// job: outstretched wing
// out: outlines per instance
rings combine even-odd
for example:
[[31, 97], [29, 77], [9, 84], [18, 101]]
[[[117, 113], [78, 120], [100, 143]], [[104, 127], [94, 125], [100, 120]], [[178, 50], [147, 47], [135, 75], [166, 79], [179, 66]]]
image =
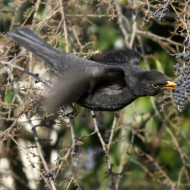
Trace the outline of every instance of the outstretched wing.
[[126, 63], [133, 64], [137, 65], [140, 61], [141, 57], [136, 51], [132, 49], [127, 48], [125, 49], [112, 51], [105, 54], [105, 56], [98, 61], [105, 63], [103, 64], [115, 64]]
[[77, 101], [85, 94], [89, 94], [90, 98], [94, 93], [98, 93], [108, 95], [115, 94], [119, 93], [121, 89], [125, 86], [124, 73], [124, 71], [120, 68], [103, 68], [98, 70], [95, 67], [94, 70], [90, 70], [89, 69], [85, 72], [68, 72], [63, 75], [63, 77], [60, 77], [51, 90], [52, 93], [47, 98], [45, 102], [45, 107], [47, 111], [53, 112], [55, 111], [61, 106], [67, 105]]
[[[59, 107], [63, 106], [68, 105], [74, 102], [84, 93], [90, 88], [90, 83], [93, 82], [93, 78], [91, 74], [89, 73], [83, 74], [85, 73], [64, 73], [66, 74], [62, 77], [60, 77], [54, 85], [50, 92], [50, 95], [47, 96], [44, 106], [45, 106], [46, 111], [51, 112], [52, 112], [56, 111]], [[72, 75], [75, 74], [76, 76]]]

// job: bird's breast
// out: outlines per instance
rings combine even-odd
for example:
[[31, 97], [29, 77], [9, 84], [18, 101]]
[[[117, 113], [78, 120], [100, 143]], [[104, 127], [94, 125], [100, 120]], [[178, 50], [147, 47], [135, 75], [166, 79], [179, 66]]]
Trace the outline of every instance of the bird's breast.
[[121, 89], [114, 92], [112, 88], [112, 90], [108, 89], [105, 89], [106, 93], [99, 93], [96, 91], [97, 92], [93, 94], [89, 94], [87, 93], [82, 96], [78, 99], [77, 103], [83, 107], [93, 110], [104, 111], [117, 111], [123, 108], [129, 104], [136, 99], [136, 97], [130, 94], [125, 94], [123, 90], [121, 90]]

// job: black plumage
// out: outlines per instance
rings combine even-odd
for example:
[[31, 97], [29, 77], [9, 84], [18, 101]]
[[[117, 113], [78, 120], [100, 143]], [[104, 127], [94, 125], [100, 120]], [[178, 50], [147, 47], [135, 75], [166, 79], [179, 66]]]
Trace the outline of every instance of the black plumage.
[[63, 52], [58, 49], [52, 47], [30, 30], [26, 28], [15, 28], [12, 32], [8, 32], [7, 36], [17, 43], [30, 51], [47, 63], [49, 67], [53, 69], [55, 73], [59, 76], [58, 82], [53, 86], [52, 93], [47, 99], [46, 104], [47, 109], [51, 111], [55, 111], [61, 106], [75, 102], [82, 106], [93, 110], [106, 111], [113, 111], [121, 109], [129, 104], [139, 97], [144, 96], [153, 96], [165, 90], [174, 89], [175, 87], [175, 83], [170, 81], [168, 77], [162, 73], [157, 71], [145, 71], [138, 66], [140, 59], [139, 53], [131, 49], [127, 49], [110, 52], [97, 62], [80, 58], [74, 55]]

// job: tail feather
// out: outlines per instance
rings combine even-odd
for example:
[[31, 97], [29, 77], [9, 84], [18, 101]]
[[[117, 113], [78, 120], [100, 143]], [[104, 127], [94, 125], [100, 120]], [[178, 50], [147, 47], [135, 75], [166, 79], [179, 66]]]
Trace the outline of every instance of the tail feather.
[[8, 32], [7, 35], [8, 37], [20, 45], [24, 47], [46, 62], [46, 63], [58, 73], [62, 73], [69, 70], [77, 71], [83, 71], [87, 70], [91, 73], [93, 71], [93, 67], [104, 67], [103, 65], [96, 62], [90, 60], [86, 60], [59, 50], [59, 49], [54, 48], [48, 44], [42, 39], [35, 34], [34, 32], [29, 29], [21, 27], [16, 27], [12, 32]]
[[43, 40], [32, 31], [30, 29], [26, 28], [21, 28], [18, 27], [14, 28], [12, 32], [9, 32], [8, 33], [9, 36], [9, 33], [13, 33], [16, 34], [16, 35], [21, 37], [21, 36], [26, 38], [27, 39], [36, 43], [37, 44], [48, 47], [49, 48], [53, 48]]
[[[64, 70], [63, 56], [64, 57], [68, 56], [66, 55], [68, 54], [52, 47], [30, 30], [26, 28], [15, 28], [12, 32], [8, 32], [7, 35], [8, 37], [20, 45], [24, 47], [46, 62], [48, 65], [56, 71], [60, 72]], [[61, 60], [60, 58], [61, 56]]]

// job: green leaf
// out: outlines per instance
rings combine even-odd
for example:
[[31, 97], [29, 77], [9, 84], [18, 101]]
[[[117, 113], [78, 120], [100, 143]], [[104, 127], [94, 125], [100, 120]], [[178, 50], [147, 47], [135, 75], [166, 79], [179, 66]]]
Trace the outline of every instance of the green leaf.
[[14, 92], [12, 90], [8, 90], [4, 98], [4, 102], [7, 103], [11, 103], [14, 95]]
[[164, 71], [162, 63], [157, 59], [155, 61], [157, 70], [158, 70], [163, 73], [164, 73]]

